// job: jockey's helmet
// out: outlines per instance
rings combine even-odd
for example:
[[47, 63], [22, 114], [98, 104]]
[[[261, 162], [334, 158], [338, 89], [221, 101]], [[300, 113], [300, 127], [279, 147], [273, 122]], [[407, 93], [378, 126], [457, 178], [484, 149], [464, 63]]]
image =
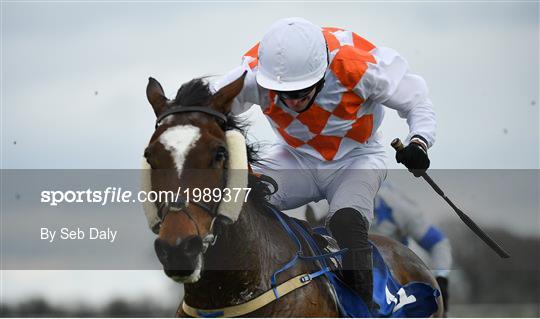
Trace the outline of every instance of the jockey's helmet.
[[276, 91], [296, 91], [311, 87], [322, 79], [328, 66], [328, 55], [326, 42], [321, 28], [302, 18], [293, 17], [279, 20], [272, 25], [261, 40], [258, 51], [259, 67], [256, 76], [257, 83], [264, 88]]

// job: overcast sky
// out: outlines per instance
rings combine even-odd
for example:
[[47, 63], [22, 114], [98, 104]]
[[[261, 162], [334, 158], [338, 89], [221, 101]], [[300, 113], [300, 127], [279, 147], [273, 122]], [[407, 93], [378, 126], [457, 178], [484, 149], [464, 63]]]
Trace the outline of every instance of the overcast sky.
[[[302, 16], [320, 25], [342, 27], [356, 32], [378, 45], [393, 47], [407, 58], [413, 71], [423, 76], [429, 85], [438, 121], [437, 142], [430, 152], [433, 168], [539, 168], [539, 122], [538, 3], [333, 3], [252, 4], [244, 3], [77, 3], [4, 3], [2, 17], [2, 168], [138, 168], [142, 152], [153, 128], [154, 116], [144, 94], [148, 76], [156, 77], [171, 97], [182, 83], [200, 75], [222, 74], [238, 65], [241, 55], [260, 39], [267, 27], [276, 19], [287, 16]], [[386, 146], [393, 137], [405, 138], [408, 125], [389, 109], [383, 128]], [[249, 113], [261, 124], [253, 128], [251, 135], [260, 139], [272, 139], [272, 131], [256, 109]], [[389, 157], [388, 167], [400, 167]]]
[[[430, 88], [438, 123], [437, 142], [430, 152], [433, 169], [539, 169], [539, 6], [537, 2], [480, 3], [476, 2], [340, 3], [331, 1], [323, 3], [131, 3], [105, 2], [33, 3], [2, 2], [1, 65], [2, 70], [1, 99], [1, 168], [138, 168], [143, 150], [153, 130], [154, 116], [144, 94], [149, 75], [157, 78], [171, 98], [182, 83], [198, 76], [223, 74], [239, 64], [241, 55], [261, 38], [267, 27], [277, 19], [289, 16], [301, 16], [319, 25], [342, 27], [356, 32], [379, 46], [396, 48], [409, 62], [412, 71], [423, 76]], [[100, 285], [87, 285], [94, 278], [104, 278], [100, 273], [81, 284], [62, 272], [62, 279], [73, 284], [54, 285], [60, 275], [54, 272], [34, 274], [36, 278], [22, 272], [9, 274], [2, 289], [9, 288], [13, 298], [26, 296], [30, 293], [47, 293], [53, 301], [81, 297], [76, 292], [81, 285], [86, 285], [88, 297], [94, 300], [100, 296], [137, 291], [128, 273], [111, 275], [121, 284], [105, 289]], [[383, 127], [386, 146], [395, 137], [405, 138], [408, 126], [389, 109]], [[256, 125], [250, 133], [252, 140], [272, 140], [273, 134], [258, 110], [253, 109], [248, 115]], [[160, 271], [139, 281], [157, 295], [166, 280]], [[398, 169], [388, 145], [388, 167]], [[534, 214], [535, 198], [525, 199]], [[482, 206], [472, 201], [468, 207]]]

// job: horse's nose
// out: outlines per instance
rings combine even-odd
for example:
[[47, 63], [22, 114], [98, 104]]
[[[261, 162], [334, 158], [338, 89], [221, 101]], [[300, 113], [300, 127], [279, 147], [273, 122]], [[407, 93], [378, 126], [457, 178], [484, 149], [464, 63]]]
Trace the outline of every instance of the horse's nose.
[[198, 256], [202, 252], [203, 246], [202, 239], [198, 236], [189, 236], [182, 240], [179, 244], [174, 246], [161, 239], [157, 238], [154, 243], [156, 254], [161, 263], [165, 266], [179, 266], [175, 264], [182, 264], [184, 259], [191, 260]]

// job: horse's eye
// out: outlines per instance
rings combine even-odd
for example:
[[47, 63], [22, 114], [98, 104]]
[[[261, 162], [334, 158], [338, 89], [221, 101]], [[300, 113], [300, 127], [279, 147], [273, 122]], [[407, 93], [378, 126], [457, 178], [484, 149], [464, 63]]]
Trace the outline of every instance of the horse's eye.
[[156, 163], [156, 159], [152, 152], [151, 153], [150, 147], [147, 147], [145, 150], [143, 155], [146, 160], [147, 163], [153, 168], [154, 168]]
[[214, 158], [214, 162], [218, 163], [223, 161], [227, 159], [228, 155], [226, 148], [222, 146], [221, 146], [217, 148]]

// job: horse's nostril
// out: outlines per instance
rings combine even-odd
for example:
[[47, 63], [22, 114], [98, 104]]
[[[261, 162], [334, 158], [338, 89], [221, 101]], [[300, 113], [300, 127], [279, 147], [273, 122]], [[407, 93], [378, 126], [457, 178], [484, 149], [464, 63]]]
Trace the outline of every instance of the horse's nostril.
[[202, 239], [198, 236], [192, 236], [185, 238], [180, 245], [181, 251], [183, 251], [187, 256], [194, 257], [200, 253], [202, 252], [203, 246]]
[[154, 243], [156, 254], [166, 273], [170, 277], [182, 277], [189, 276], [196, 269], [199, 256], [202, 252], [202, 246], [203, 248], [202, 239], [198, 236], [189, 236], [181, 241], [178, 245], [170, 245], [167, 241], [157, 238]]
[[154, 245], [155, 251], [158, 258], [162, 264], [166, 264], [169, 257], [169, 253], [168, 252], [170, 249], [170, 245], [164, 241], [159, 238], [155, 240]]
[[151, 154], [149, 150], [147, 149], [146, 148], [144, 152], [144, 156], [147, 160], [149, 158]]

